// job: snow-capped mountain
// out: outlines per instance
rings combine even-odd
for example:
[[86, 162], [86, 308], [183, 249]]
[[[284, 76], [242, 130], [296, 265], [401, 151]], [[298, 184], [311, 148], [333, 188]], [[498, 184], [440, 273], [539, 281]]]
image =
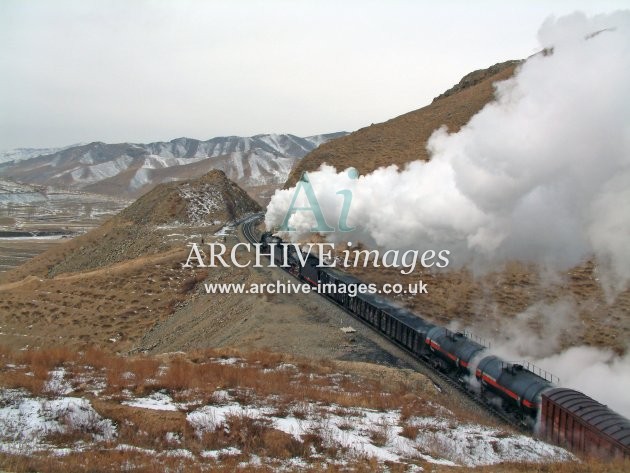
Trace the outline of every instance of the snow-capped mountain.
[[75, 146], [33, 157], [10, 161], [0, 164], [0, 175], [24, 182], [75, 189], [107, 194], [134, 196], [142, 194], [158, 183], [179, 179], [196, 177], [213, 169], [223, 170], [230, 179], [249, 187], [282, 184], [297, 161], [321, 144], [346, 134], [342, 132], [306, 137], [300, 137], [288, 134], [264, 134], [251, 137], [219, 137], [204, 141], [182, 137], [168, 142], [157, 142], [146, 144], [123, 143], [109, 144], [98, 142]]

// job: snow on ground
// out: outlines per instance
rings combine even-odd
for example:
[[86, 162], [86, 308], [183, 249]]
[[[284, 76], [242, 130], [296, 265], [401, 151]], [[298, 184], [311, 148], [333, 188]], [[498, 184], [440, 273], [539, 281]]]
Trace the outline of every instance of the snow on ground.
[[229, 236], [234, 234], [235, 229], [234, 225], [232, 225], [228, 224], [220, 229], [216, 232], [215, 231], [214, 236]]
[[200, 188], [195, 189], [188, 184], [184, 184], [178, 188], [179, 195], [187, 202], [186, 210], [190, 223], [197, 224], [206, 224], [206, 218], [211, 214], [220, 208], [221, 198], [220, 192], [212, 186], [207, 184]]
[[73, 390], [70, 384], [64, 379], [66, 372], [64, 368], [59, 368], [54, 370], [49, 373], [49, 379], [44, 387], [44, 391], [48, 394], [61, 395], [65, 395], [71, 393]]
[[[245, 403], [239, 389], [224, 389], [218, 386], [210, 397], [188, 390], [179, 392], [187, 402], [176, 402], [173, 398], [177, 393], [163, 389], [139, 398], [127, 387], [115, 395], [105, 395], [101, 399], [135, 408], [159, 411], [178, 411], [185, 413], [187, 422], [199, 438], [218, 429], [229, 430], [233, 418], [248, 418], [261, 423], [265, 428], [277, 429], [301, 441], [306, 437], [320, 439], [322, 445], [341, 452], [333, 461], [351, 461], [356, 458], [371, 457], [381, 462], [409, 463], [417, 460], [440, 465], [469, 467], [509, 462], [548, 462], [574, 460], [573, 456], [565, 450], [530, 437], [482, 425], [458, 422], [449, 411], [436, 409], [434, 416], [402, 418], [399, 409], [379, 410], [295, 400], [279, 408], [277, 395], [258, 399], [253, 391], [244, 398], [256, 400]], [[0, 452], [26, 455], [44, 449], [48, 454], [61, 455], [94, 447], [94, 442], [109, 441], [116, 439], [116, 426], [111, 420], [100, 416], [88, 399], [68, 396], [77, 384], [82, 386], [79, 392], [87, 392], [100, 397], [100, 391], [107, 386], [104, 372], [88, 367], [79, 375], [73, 376], [61, 366], [49, 372], [43, 391], [50, 398], [33, 397], [27, 391], [19, 389], [0, 389]], [[181, 432], [169, 431], [164, 436], [168, 449], [149, 450], [125, 443], [107, 447], [122, 450], [132, 450], [154, 456], [217, 460], [227, 456], [241, 455], [240, 445], [221, 445], [221, 449], [193, 453], [187, 449]], [[230, 366], [247, 366], [246, 360], [237, 356], [211, 358], [212, 363]], [[300, 371], [292, 363], [278, 363], [274, 368], [259, 368], [264, 371]], [[69, 434], [74, 444], [54, 445], [57, 434]], [[248, 464], [256, 464], [262, 459], [251, 454]], [[296, 458], [291, 465], [298, 468], [303, 459]], [[167, 367], [161, 366], [156, 377], [163, 375]], [[6, 364], [6, 369], [17, 369], [16, 364]], [[342, 377], [347, 375], [334, 374], [327, 376]], [[131, 379], [125, 372], [121, 378]]]
[[5, 150], [0, 151], [0, 163], [10, 161], [20, 161], [29, 159], [44, 155], [51, 154], [67, 148], [20, 148]]
[[155, 392], [150, 395], [142, 398], [134, 398], [131, 400], [123, 401], [122, 404], [133, 407], [148, 409], [168, 411], [175, 411], [185, 409], [187, 405], [185, 404], [174, 402], [169, 395], [161, 392]]
[[[124, 171], [133, 163], [134, 159], [133, 157], [123, 154], [116, 159], [85, 167], [79, 167], [69, 173], [75, 182], [85, 185], [112, 177]], [[67, 173], [65, 171], [54, 177], [59, 177]]]
[[[442, 419], [430, 417], [413, 419], [419, 428], [417, 439], [411, 439], [401, 436], [400, 413], [394, 410], [382, 412], [366, 409], [342, 409], [338, 406], [325, 407], [309, 404], [300, 408], [311, 413], [305, 418], [291, 416], [277, 417], [273, 415], [274, 409], [270, 407], [244, 406], [234, 402], [222, 405], [207, 405], [188, 413], [187, 419], [199, 435], [224, 425], [229, 416], [246, 416], [250, 418], [270, 420], [272, 427], [292, 435], [297, 439], [308, 433], [317, 432], [322, 435], [326, 444], [341, 446], [353, 456], [367, 455], [382, 461], [400, 461], [417, 458], [431, 463], [454, 466], [459, 465], [470, 466], [489, 465], [507, 461], [523, 462], [560, 461], [569, 460], [573, 457], [565, 450], [526, 436], [509, 434], [484, 426], [472, 424], [452, 425]], [[341, 416], [339, 411], [345, 411]]]
[[108, 419], [103, 419], [92, 407], [87, 399], [71, 397], [62, 397], [54, 399], [30, 398], [24, 390], [2, 389], [0, 393], [0, 436], [0, 451], [7, 453], [25, 453], [41, 449], [46, 447], [46, 439], [49, 435], [77, 432], [89, 432], [93, 441], [100, 441], [113, 439], [116, 433], [113, 423]]
[[206, 450], [201, 452], [201, 456], [205, 458], [211, 458], [216, 459], [220, 456], [231, 456], [229, 455], [235, 456], [240, 454], [241, 450], [237, 448], [233, 447], [222, 448], [224, 449], [214, 450]]
[[151, 174], [149, 169], [145, 168], [139, 168], [135, 173], [129, 184], [129, 188], [134, 191], [138, 189], [151, 182]]
[[235, 365], [237, 364], [241, 366], [244, 366], [244, 361], [246, 361], [241, 358], [235, 357], [230, 357], [226, 358], [211, 358], [211, 362], [215, 364], [226, 365]]
[[438, 449], [447, 452], [452, 460], [461, 465], [470, 466], [495, 464], [501, 462], [536, 462], [550, 460], [566, 461], [574, 457], [565, 450], [525, 435], [508, 434], [499, 430], [473, 424], [456, 424], [433, 418], [423, 418], [413, 419], [411, 423], [421, 428], [418, 443], [427, 448]]

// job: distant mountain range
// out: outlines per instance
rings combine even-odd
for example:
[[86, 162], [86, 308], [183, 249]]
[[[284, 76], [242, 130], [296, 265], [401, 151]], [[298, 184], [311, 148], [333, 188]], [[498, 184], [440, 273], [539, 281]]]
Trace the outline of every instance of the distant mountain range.
[[348, 134], [343, 132], [303, 137], [287, 134], [263, 134], [250, 137], [219, 137], [204, 141], [182, 137], [168, 142], [157, 142], [145, 144], [124, 143], [112, 144], [97, 142], [72, 146], [61, 149], [21, 149], [0, 153], [0, 175], [22, 182], [127, 197], [136, 197], [146, 192], [159, 183], [197, 177], [213, 169], [223, 170], [228, 178], [245, 187], [280, 185], [285, 181], [298, 160], [322, 144]]

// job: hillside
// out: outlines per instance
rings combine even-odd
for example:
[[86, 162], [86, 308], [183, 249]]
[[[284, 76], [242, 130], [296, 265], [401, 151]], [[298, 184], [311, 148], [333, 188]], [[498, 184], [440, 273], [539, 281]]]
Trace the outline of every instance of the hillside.
[[56, 246], [3, 275], [0, 285], [0, 325], [2, 329], [0, 343], [19, 346], [49, 344], [115, 343], [118, 349], [127, 347], [163, 317], [170, 315], [178, 305], [190, 297], [197, 283], [205, 278], [205, 273], [193, 270], [183, 271], [180, 266], [185, 259], [188, 240], [198, 241], [203, 237], [210, 239], [217, 231], [243, 216], [260, 210], [259, 206], [221, 171], [215, 170], [199, 178], [185, 182], [162, 184], [92, 231]]
[[434, 130], [443, 125], [447, 125], [450, 131], [456, 131], [493, 98], [493, 83], [510, 77], [520, 61], [507, 61], [482, 70], [475, 71], [467, 75], [456, 85], [438, 97], [429, 105], [379, 124], [374, 124], [322, 145], [307, 155], [295, 166], [285, 184], [285, 188], [292, 187], [304, 171], [313, 171], [324, 163], [333, 165], [340, 169], [352, 166], [358, 169], [361, 174], [369, 173], [379, 167], [394, 164], [401, 166], [408, 162], [419, 159], [427, 160], [426, 142]]
[[301, 138], [288, 134], [267, 134], [250, 137], [219, 137], [204, 141], [187, 138], [180, 138], [169, 141], [144, 144], [128, 143], [107, 144], [100, 142], [72, 146], [58, 150], [30, 150], [26, 153], [21, 150], [3, 155], [7, 162], [0, 163], [0, 174], [22, 182], [82, 190], [109, 195], [136, 197], [145, 193], [157, 184], [174, 180], [190, 178], [217, 169], [223, 170], [229, 178], [242, 185], [250, 187], [282, 184], [297, 161], [321, 144], [345, 134], [340, 132]]
[[[513, 262], [481, 276], [468, 269], [437, 272], [417, 270], [406, 277], [391, 268], [359, 268], [350, 270], [364, 280], [379, 284], [428, 282], [428, 294], [413, 296], [397, 296], [397, 300], [423, 316], [438, 323], [469, 330], [496, 345], [518, 347], [523, 356], [535, 349], [539, 356], [550, 356], [574, 347], [592, 348], [602, 359], [611, 360], [608, 349], [620, 355], [626, 354], [630, 338], [630, 290], [624, 290], [612, 298], [603, 291], [600, 281], [601, 275], [591, 261], [584, 261], [569, 270], [554, 274], [543, 272], [538, 267]], [[493, 99], [493, 83], [511, 77], [520, 62], [508, 61], [467, 75], [456, 85], [438, 96], [429, 105], [379, 124], [373, 124], [332, 142], [323, 145], [303, 158], [290, 175], [284, 188], [292, 187], [303, 172], [317, 169], [324, 162], [341, 169], [352, 166], [364, 174], [379, 167], [394, 164], [402, 166], [411, 161], [428, 159], [426, 144], [433, 131], [444, 125], [452, 132], [459, 130], [476, 113]]]
[[173, 233], [173, 227], [183, 228], [186, 233], [213, 232], [230, 222], [250, 213], [260, 211], [260, 207], [240, 188], [228, 179], [222, 171], [215, 170], [197, 179], [173, 183], [161, 184], [99, 227], [66, 243], [52, 253], [46, 252], [5, 276], [9, 280], [31, 275], [53, 276], [65, 272], [93, 269], [146, 255], [159, 253], [170, 248], [172, 243], [166, 236]]
[[[566, 451], [498, 425], [467, 410], [439, 392], [424, 376], [409, 370], [397, 370], [372, 364], [313, 360], [261, 351], [249, 353], [230, 350], [206, 350], [153, 356], [117, 357], [94, 348], [79, 353], [64, 348], [43, 350], [0, 351], [0, 463], [8, 471], [137, 471], [298, 472], [307, 471], [350, 472], [457, 471], [489, 465], [489, 471], [516, 472], [522, 471], [591, 472], [605, 471], [599, 462], [582, 463]], [[605, 465], [609, 471], [623, 471], [625, 464]]]

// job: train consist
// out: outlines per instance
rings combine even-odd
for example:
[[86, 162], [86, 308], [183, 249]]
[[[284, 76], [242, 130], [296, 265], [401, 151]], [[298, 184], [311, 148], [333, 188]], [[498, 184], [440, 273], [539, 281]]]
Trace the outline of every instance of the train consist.
[[[408, 310], [397, 306], [375, 294], [359, 293], [355, 289], [364, 282], [347, 274], [329, 267], [318, 267], [320, 261], [311, 254], [299, 258], [293, 245], [289, 245], [288, 250], [290, 267], [284, 268], [303, 280], [327, 290], [319, 292], [410, 353], [415, 357], [429, 364], [469, 391], [473, 391], [479, 400], [493, 406], [500, 405], [503, 412], [515, 422], [534, 431], [543, 398], [546, 406], [541, 415], [555, 415], [566, 406], [559, 405], [556, 410], [550, 407], [556, 402], [554, 397], [542, 395], [547, 392], [553, 392], [555, 380], [547, 373], [531, 365], [508, 362], [488, 353], [487, 347], [463, 333], [455, 332], [427, 321]], [[630, 457], [630, 422], [617, 414], [607, 426], [607, 432], [626, 429], [626, 433], [615, 439], [615, 447], [620, 449], [621, 456]], [[557, 431], [560, 427], [555, 421], [543, 418], [540, 424], [547, 427], [541, 432], [548, 438], [569, 447], [574, 445], [567, 441], [559, 441], [560, 437]], [[280, 238], [267, 232], [261, 236], [262, 248], [269, 253], [272, 245], [279, 250], [283, 243]], [[610, 444], [609, 435], [596, 427], [589, 430], [590, 435], [599, 435], [601, 444]], [[282, 251], [274, 251], [276, 262], [280, 267]], [[561, 439], [574, 438], [565, 432]], [[580, 396], [585, 396], [575, 391], [565, 390]], [[588, 416], [580, 421], [589, 424]]]

